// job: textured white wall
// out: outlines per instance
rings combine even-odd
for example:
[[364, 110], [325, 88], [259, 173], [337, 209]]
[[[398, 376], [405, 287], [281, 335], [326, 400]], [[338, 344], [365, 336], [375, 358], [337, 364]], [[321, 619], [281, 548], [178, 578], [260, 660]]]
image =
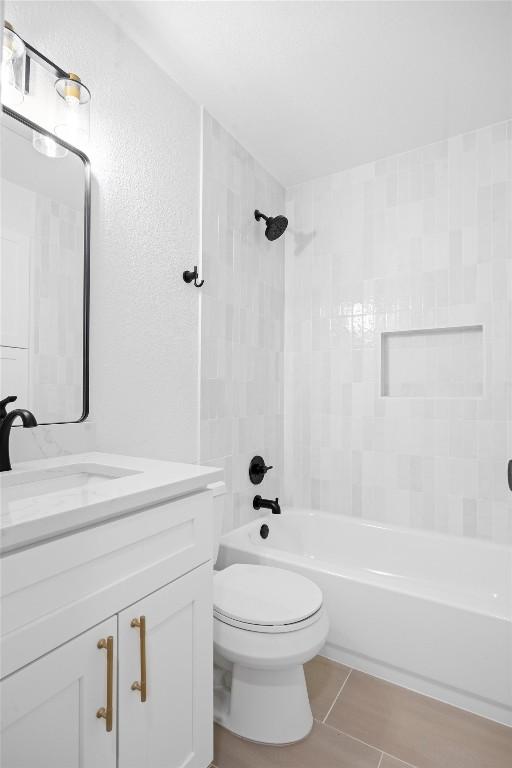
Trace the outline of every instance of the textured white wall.
[[[182, 282], [182, 271], [196, 263], [199, 245], [200, 108], [91, 2], [5, 2], [5, 15], [24, 38], [64, 68], [78, 72], [92, 92], [90, 156], [93, 174], [91, 266], [91, 419], [95, 422], [98, 449], [122, 453], [187, 461], [198, 459], [198, 291]], [[15, 459], [32, 457], [37, 450], [29, 430], [17, 430], [13, 453]], [[56, 427], [49, 429], [51, 446], [58, 444], [64, 431]], [[79, 425], [65, 429], [84, 436], [84, 448], [90, 441], [88, 431]], [[72, 440], [74, 451], [80, 448], [80, 439]]]
[[[512, 445], [512, 242], [512, 123], [508, 121], [288, 189], [289, 232], [286, 241], [285, 420], [286, 494], [289, 502], [386, 522], [509, 543], [512, 539], [512, 503], [505, 472]], [[381, 397], [381, 332], [483, 325], [484, 374], [482, 396], [474, 396], [482, 383], [478, 356], [471, 356], [461, 388], [460, 373], [449, 363], [424, 380], [422, 396]], [[410, 337], [408, 366], [416, 354], [418, 371], [425, 365], [422, 348]], [[455, 346], [450, 353], [466, 366], [465, 356]], [[410, 368], [391, 372], [400, 382]], [[455, 381], [445, 381], [452, 371]]]
[[[203, 270], [205, 284], [202, 290], [201, 359], [201, 462], [224, 467], [227, 486], [225, 529], [245, 523], [258, 514], [252, 508], [252, 498], [257, 492], [267, 498], [279, 496], [283, 477], [283, 356], [284, 334], [284, 236], [273, 242], [266, 240], [264, 223], [255, 221], [254, 210], [258, 208], [268, 215], [284, 214], [284, 188], [228, 133], [206, 111], [204, 115], [203, 242]], [[252, 485], [248, 477], [249, 461], [255, 455], [262, 455], [274, 467], [259, 486]]]

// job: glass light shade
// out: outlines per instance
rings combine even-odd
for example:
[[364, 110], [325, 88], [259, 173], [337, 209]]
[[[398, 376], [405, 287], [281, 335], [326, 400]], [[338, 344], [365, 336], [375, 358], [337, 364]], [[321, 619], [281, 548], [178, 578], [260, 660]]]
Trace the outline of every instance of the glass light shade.
[[7, 106], [16, 106], [23, 102], [24, 97], [25, 77], [26, 51], [24, 42], [13, 30], [9, 24], [5, 22], [3, 33], [2, 68], [1, 94], [2, 102]]
[[50, 158], [63, 158], [68, 154], [68, 150], [56, 142], [51, 138], [33, 130], [32, 144], [35, 149], [42, 154]]
[[89, 137], [89, 125], [90, 93], [86, 86], [84, 86], [75, 74], [68, 77], [59, 78], [55, 83], [56, 90], [62, 100], [59, 107], [55, 131], [56, 135], [74, 146], [83, 147], [87, 145]]

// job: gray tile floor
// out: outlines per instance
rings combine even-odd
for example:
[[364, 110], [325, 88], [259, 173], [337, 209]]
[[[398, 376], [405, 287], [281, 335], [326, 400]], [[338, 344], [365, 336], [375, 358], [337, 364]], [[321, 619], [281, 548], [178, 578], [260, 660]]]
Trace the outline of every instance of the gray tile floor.
[[245, 741], [216, 726], [214, 762], [215, 768], [411, 768], [512, 768], [512, 728], [508, 728], [320, 657], [316, 657], [304, 667], [315, 724], [309, 737], [298, 744], [282, 747], [265, 746]]

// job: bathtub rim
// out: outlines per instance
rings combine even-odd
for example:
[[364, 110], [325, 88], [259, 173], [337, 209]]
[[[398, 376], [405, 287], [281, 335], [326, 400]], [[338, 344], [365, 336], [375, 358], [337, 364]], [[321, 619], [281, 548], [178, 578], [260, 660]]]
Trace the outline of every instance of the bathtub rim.
[[[284, 563], [290, 562], [310, 570], [318, 570], [324, 573], [353, 582], [358, 581], [371, 586], [400, 594], [405, 594], [427, 602], [436, 603], [496, 620], [512, 623], [512, 594], [507, 603], [507, 595], [502, 600], [509, 609], [508, 613], [500, 607], [494, 610], [459, 602], [455, 600], [427, 594], [390, 584], [378, 583], [376, 579], [365, 577], [365, 570], [350, 569], [345, 572], [336, 569], [338, 564], [319, 559], [314, 559], [271, 546], [265, 541], [260, 550], [248, 539], [244, 542], [243, 537], [245, 532], [255, 529], [275, 516], [271, 513], [268, 513], [222, 535], [220, 541], [220, 547], [224, 545], [245, 552], [252, 552]], [[397, 526], [356, 518], [349, 515], [338, 514], [304, 508], [288, 507], [289, 513], [310, 517], [327, 517], [333, 519], [342, 518], [346, 524], [402, 533], [422, 539], [439, 539], [449, 542], [467, 542], [464, 538], [449, 534], [413, 529], [403, 526]], [[512, 563], [512, 546], [471, 538], [468, 545], [487, 552], [499, 552], [510, 558]], [[286, 506], [281, 514], [286, 515]]]
[[[387, 530], [419, 538], [432, 538], [452, 543], [455, 541], [472, 547], [498, 551], [512, 556], [512, 544], [503, 544], [486, 539], [476, 537], [464, 536], [428, 529], [416, 528], [359, 517], [343, 513], [337, 513], [303, 507], [281, 506], [281, 517], [297, 513], [310, 517], [327, 517], [331, 519], [341, 518], [344, 522], [350, 525]], [[229, 531], [222, 535], [221, 541], [254, 524], [269, 519], [275, 519], [276, 515], [269, 512]]]

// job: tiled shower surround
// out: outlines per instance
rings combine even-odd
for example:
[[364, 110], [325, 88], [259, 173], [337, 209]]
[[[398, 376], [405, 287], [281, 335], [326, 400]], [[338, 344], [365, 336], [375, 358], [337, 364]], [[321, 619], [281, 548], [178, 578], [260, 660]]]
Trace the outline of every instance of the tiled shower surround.
[[288, 189], [287, 214], [291, 222], [284, 238], [269, 244], [253, 216], [254, 207], [272, 213], [284, 212], [284, 189], [205, 111], [203, 146], [203, 252], [201, 396], [201, 462], [225, 466], [228, 486], [226, 528], [239, 525], [254, 517], [251, 502], [255, 490], [246, 477], [251, 456], [261, 452], [276, 468], [258, 490], [270, 497], [283, 494], [286, 503], [397, 524], [508, 543], [512, 541], [512, 506], [506, 482], [506, 462], [512, 454], [512, 243], [512, 122], [502, 123]]
[[[512, 542], [512, 503], [506, 480], [506, 461], [511, 457], [512, 369], [512, 122], [502, 123], [288, 189], [287, 214], [291, 222], [286, 235], [285, 384], [285, 493], [287, 503], [401, 525], [504, 542]], [[395, 346], [381, 350], [382, 333], [434, 331], [385, 337]]]
[[260, 454], [276, 469], [267, 474], [264, 485], [257, 490], [268, 497], [278, 496], [283, 476], [283, 414], [284, 284], [284, 238], [271, 243], [264, 236], [264, 222], [256, 223], [253, 212], [257, 207], [269, 216], [285, 212], [284, 189], [205, 111], [203, 119], [203, 161], [202, 276], [205, 280], [201, 293], [201, 381], [200, 462], [224, 467], [227, 486], [225, 525], [227, 529], [253, 519], [252, 499], [256, 491], [248, 478], [249, 462], [253, 455]]

